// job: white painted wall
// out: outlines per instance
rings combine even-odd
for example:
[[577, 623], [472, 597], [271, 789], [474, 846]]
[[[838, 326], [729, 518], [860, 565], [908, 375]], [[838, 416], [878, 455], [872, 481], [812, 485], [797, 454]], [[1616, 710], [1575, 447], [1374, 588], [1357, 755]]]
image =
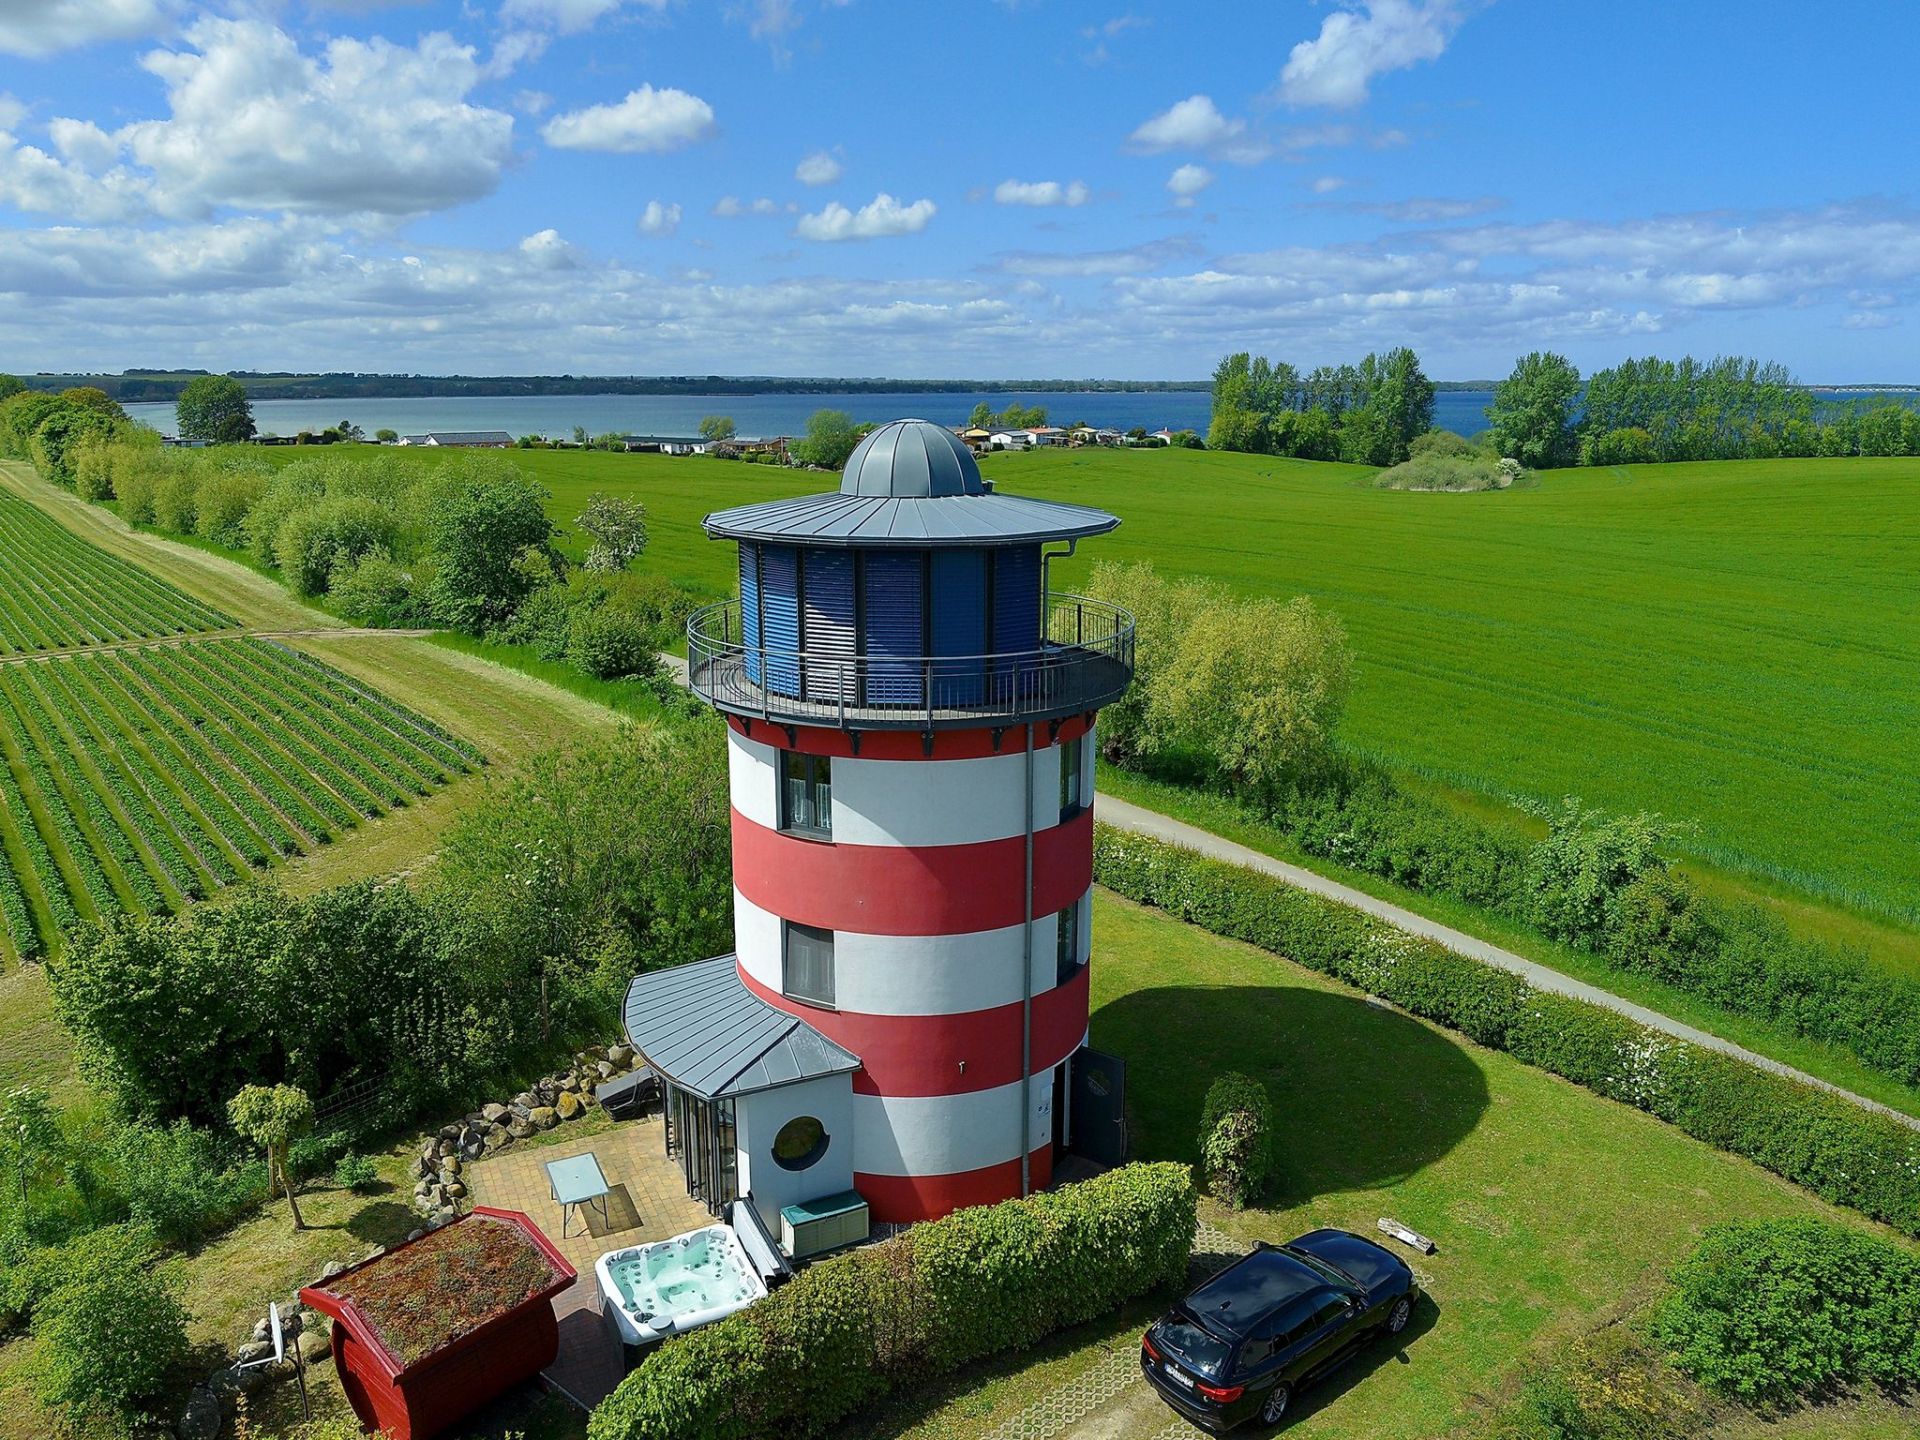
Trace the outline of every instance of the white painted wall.
[[[784, 1206], [833, 1195], [853, 1188], [857, 1136], [850, 1075], [840, 1074], [737, 1097], [735, 1105], [739, 1182], [743, 1195], [750, 1192], [755, 1208], [775, 1236], [779, 1235], [780, 1211]], [[789, 1171], [772, 1159], [774, 1139], [789, 1120], [809, 1115], [820, 1120], [830, 1137], [827, 1150], [820, 1160], [804, 1171]]]
[[[842, 1010], [879, 1015], [948, 1015], [992, 1008], [1021, 1001], [1022, 925], [945, 936], [889, 936], [839, 930], [835, 935], [836, 1007]], [[734, 891], [736, 953], [741, 967], [755, 982], [777, 993], [782, 989], [781, 918]], [[1056, 980], [1056, 919], [1051, 912], [1034, 920], [1030, 980], [1034, 995], [1054, 987]], [[1090, 955], [1092, 902], [1083, 899], [1080, 918], [1081, 956]]]
[[[857, 1127], [854, 1169], [877, 1175], [940, 1175], [962, 1173], [1017, 1159], [1020, 1154], [1020, 1082], [955, 1096], [903, 1097], [852, 1096]], [[1026, 1113], [1029, 1152], [1052, 1140], [1052, 1067], [1038, 1067], [1028, 1083]]]

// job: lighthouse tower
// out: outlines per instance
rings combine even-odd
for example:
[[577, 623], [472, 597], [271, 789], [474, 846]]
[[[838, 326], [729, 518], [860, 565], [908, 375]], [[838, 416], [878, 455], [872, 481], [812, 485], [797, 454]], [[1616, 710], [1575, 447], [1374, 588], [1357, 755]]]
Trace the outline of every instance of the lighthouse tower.
[[[691, 683], [729, 722], [736, 955], [707, 963], [704, 999], [669, 993], [672, 980], [643, 976], [628, 1004], [629, 1033], [679, 1096], [681, 1131], [713, 1133], [721, 1190], [750, 1195], [761, 1210], [835, 1190], [857, 1191], [880, 1221], [912, 1221], [1028, 1193], [1049, 1183], [1057, 1152], [1072, 1140], [1072, 1065], [1088, 1032], [1094, 733], [1098, 709], [1122, 695], [1132, 676], [1132, 619], [1112, 606], [1048, 589], [1048, 563], [1119, 523], [1102, 510], [996, 494], [955, 435], [926, 421], [903, 420], [876, 429], [852, 454], [837, 492], [724, 510], [706, 518], [708, 535], [739, 544], [739, 599], [703, 611], [689, 624]], [[719, 1075], [750, 1055], [745, 1083], [730, 1078], [732, 1109], [718, 1125], [700, 1115], [699, 1099], [727, 1099]], [[716, 1063], [714, 1028], [729, 1025], [754, 1037]], [[699, 1006], [725, 1011], [715, 1023], [691, 1018]]]

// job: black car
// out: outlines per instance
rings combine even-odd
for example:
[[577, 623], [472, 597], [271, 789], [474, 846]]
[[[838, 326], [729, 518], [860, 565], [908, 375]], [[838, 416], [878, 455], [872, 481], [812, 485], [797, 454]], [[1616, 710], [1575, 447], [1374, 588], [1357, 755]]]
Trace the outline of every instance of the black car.
[[1253, 1418], [1270, 1425], [1282, 1420], [1297, 1392], [1349, 1356], [1357, 1346], [1379, 1334], [1399, 1335], [1408, 1324], [1419, 1290], [1409, 1265], [1370, 1240], [1340, 1230], [1322, 1229], [1283, 1245], [1264, 1244], [1192, 1292], [1142, 1336], [1141, 1363], [1146, 1377], [1179, 1414], [1210, 1431], [1222, 1432]]

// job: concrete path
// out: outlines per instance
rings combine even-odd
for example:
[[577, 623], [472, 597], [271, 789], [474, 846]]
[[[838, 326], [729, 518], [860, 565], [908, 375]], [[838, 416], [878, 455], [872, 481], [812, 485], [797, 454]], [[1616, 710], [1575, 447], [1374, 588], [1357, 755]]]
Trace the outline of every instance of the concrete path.
[[1183, 822], [1108, 795], [1096, 798], [1097, 818], [1115, 828], [1173, 843], [1222, 861], [1255, 870], [1359, 910], [1403, 930], [1434, 941], [1455, 952], [1514, 973], [1538, 990], [1568, 996], [1614, 1011], [1649, 1028], [1737, 1058], [1764, 1069], [1826, 1091], [1920, 1131], [1920, 1120], [1524, 957], [1296, 865], [1286, 863]]

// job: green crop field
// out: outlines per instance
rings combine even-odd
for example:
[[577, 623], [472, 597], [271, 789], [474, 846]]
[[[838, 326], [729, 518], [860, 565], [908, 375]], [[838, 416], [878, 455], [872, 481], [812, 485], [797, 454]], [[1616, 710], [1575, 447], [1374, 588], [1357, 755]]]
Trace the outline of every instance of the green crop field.
[[89, 650], [39, 661], [0, 664], [0, 899], [0, 957], [35, 958], [76, 921], [121, 909], [144, 913], [175, 910], [283, 857], [311, 850], [362, 822], [423, 796], [481, 763], [471, 746], [310, 656], [262, 640], [236, 638]]
[[0, 656], [41, 652], [119, 641], [215, 631], [232, 627], [234, 622], [217, 611], [76, 537], [29, 503], [11, 494], [0, 493]]
[[[1694, 825], [1685, 847], [1704, 859], [1905, 924], [1920, 919], [1920, 777], [1908, 760], [1920, 717], [1920, 461], [1868, 459], [1709, 463], [1545, 473], [1533, 487], [1472, 496], [1375, 491], [1362, 468], [1207, 452], [1070, 450], [990, 456], [984, 467], [1004, 490], [1104, 506], [1123, 517], [1123, 528], [1055, 566], [1055, 584], [1074, 585], [1097, 558], [1151, 560], [1164, 571], [1206, 575], [1245, 593], [1311, 594], [1345, 620], [1358, 660], [1344, 738], [1398, 768], [1489, 796], [1553, 800], [1570, 792], [1613, 810], [1652, 809]], [[697, 524], [712, 509], [831, 485], [833, 477], [693, 458], [529, 451], [511, 457], [550, 490], [565, 549], [580, 550], [571, 524], [595, 490], [636, 495], [651, 507], [653, 543], [644, 562], [714, 594], [731, 592], [730, 547], [706, 541]]]

